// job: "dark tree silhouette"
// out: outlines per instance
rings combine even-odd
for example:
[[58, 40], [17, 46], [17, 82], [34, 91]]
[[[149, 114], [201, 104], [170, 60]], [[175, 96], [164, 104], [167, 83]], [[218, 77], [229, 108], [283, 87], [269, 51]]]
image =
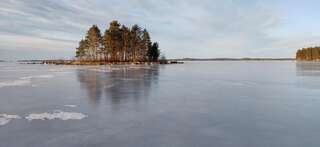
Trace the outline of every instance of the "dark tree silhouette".
[[148, 52], [148, 54], [149, 60], [154, 62], [158, 60], [160, 53], [159, 46], [157, 42], [155, 42], [155, 44], [154, 42]]

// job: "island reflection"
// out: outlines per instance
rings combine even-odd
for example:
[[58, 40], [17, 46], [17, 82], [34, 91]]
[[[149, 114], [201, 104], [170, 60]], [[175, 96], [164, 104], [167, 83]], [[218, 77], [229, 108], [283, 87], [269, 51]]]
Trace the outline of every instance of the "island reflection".
[[320, 63], [316, 62], [297, 62], [296, 65], [296, 72], [297, 76], [313, 76], [317, 77], [320, 76]]
[[147, 66], [143, 65], [135, 66], [126, 66], [108, 66], [80, 69], [77, 70], [77, 76], [81, 86], [81, 88], [85, 90], [89, 98], [91, 103], [98, 104], [104, 97], [107, 102], [110, 101], [112, 105], [116, 105], [130, 101], [138, 102], [142, 99], [146, 100], [149, 96], [149, 92], [153, 85], [157, 83], [159, 74], [159, 66], [157, 65]]
[[318, 62], [297, 62], [296, 65], [296, 75], [301, 78], [297, 79], [297, 80], [299, 87], [318, 90], [320, 86], [320, 63]]

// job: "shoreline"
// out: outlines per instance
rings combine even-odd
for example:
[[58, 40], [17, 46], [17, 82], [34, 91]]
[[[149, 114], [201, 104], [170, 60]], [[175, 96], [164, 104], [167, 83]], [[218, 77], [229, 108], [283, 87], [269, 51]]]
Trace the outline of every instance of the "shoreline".
[[153, 62], [115, 62], [97, 61], [87, 61], [69, 60], [19, 60], [18, 63], [23, 64], [42, 64], [59, 65], [145, 65], [162, 64], [182, 64], [185, 62], [174, 60], [168, 60]]
[[218, 61], [289, 61], [310, 62], [317, 62], [315, 61], [306, 61], [298, 60], [294, 58], [202, 58], [204, 59], [198, 58], [184, 58], [182, 59], [174, 59], [160, 60], [156, 62], [115, 62], [95, 61], [89, 61], [69, 60], [60, 59], [44, 60], [25, 60], [9, 61], [1, 60], [1, 62], [14, 62], [22, 64], [44, 64], [65, 65], [139, 65], [146, 64], [144, 65], [153, 64], [184, 64], [184, 62], [188, 62], [197, 61], [201, 62], [204, 61], [213, 61], [211, 62]]
[[163, 60], [155, 62], [115, 62], [95, 61], [88, 61], [68, 60], [59, 59], [47, 60], [23, 60], [9, 61], [1, 60], [0, 63], [3, 62], [3, 63], [8, 62], [22, 64], [33, 64], [54, 65], [103, 65], [153, 65], [160, 64], [158, 65], [169, 64], [183, 64], [186, 62], [211, 62], [224, 61], [228, 62], [237, 61], [241, 62], [241, 61], [245, 62], [256, 61], [262, 61], [260, 62], [269, 61], [283, 61], [304, 62], [320, 62], [320, 60], [299, 60], [292, 58], [252, 58], [248, 59], [240, 58], [217, 58], [205, 59], [189, 58], [187, 59], [173, 59]]

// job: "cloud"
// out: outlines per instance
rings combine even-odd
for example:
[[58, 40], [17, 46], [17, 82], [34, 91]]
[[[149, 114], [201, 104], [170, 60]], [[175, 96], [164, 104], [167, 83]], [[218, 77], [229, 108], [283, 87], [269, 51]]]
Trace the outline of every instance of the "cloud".
[[[79, 0], [75, 1], [67, 0], [31, 0], [27, 1], [11, 0], [0, 5], [0, 52], [5, 50], [9, 52], [13, 50], [21, 50], [28, 48], [33, 51], [42, 50], [38, 57], [43, 57], [48, 50], [48, 54], [54, 50], [61, 53], [61, 56], [73, 56], [70, 50], [76, 47], [78, 42], [84, 35], [89, 26], [96, 24], [104, 31], [110, 21], [116, 19], [122, 23], [127, 25], [138, 24], [148, 29], [151, 33], [153, 40], [160, 42], [160, 47], [165, 54], [170, 57], [231, 57], [254, 56], [263, 56], [265, 53], [274, 56], [267, 51], [273, 52], [278, 48], [283, 48], [287, 51], [279, 56], [290, 56], [295, 49], [291, 50], [284, 44], [289, 41], [297, 39], [280, 35], [275, 30], [286, 26], [287, 17], [283, 10], [279, 9], [282, 4], [277, 1], [247, 0], [177, 0], [173, 1], [169, 0], [132, 0], [128, 1], [108, 0], [109, 1], [99, 0], [92, 1], [86, 0]], [[21, 58], [29, 58], [24, 56], [18, 56]], [[293, 48], [300, 45], [292, 45]], [[0, 58], [6, 58], [3, 54]]]

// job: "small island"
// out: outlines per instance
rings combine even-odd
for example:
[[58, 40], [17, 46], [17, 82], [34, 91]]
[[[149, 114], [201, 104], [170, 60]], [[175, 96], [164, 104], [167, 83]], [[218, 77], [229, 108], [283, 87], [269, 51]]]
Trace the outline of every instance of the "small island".
[[79, 46], [76, 50], [76, 57], [78, 62], [133, 62], [157, 62], [160, 54], [159, 47], [157, 42], [152, 43], [150, 36], [147, 30], [142, 28], [137, 25], [133, 25], [130, 29], [124, 25], [120, 26], [122, 25], [115, 20], [110, 23], [109, 28], [105, 31], [103, 37], [101, 34], [99, 29], [97, 25], [93, 25], [87, 32], [85, 38], [79, 42]]
[[307, 48], [303, 48], [298, 50], [296, 54], [296, 60], [299, 61], [320, 61], [320, 47], [311, 47]]
[[71, 60], [43, 60], [42, 63], [45, 64], [58, 64], [81, 65], [93, 65], [116, 64], [170, 64], [181, 63], [177, 61], [172, 61], [166, 60], [163, 55], [159, 61], [160, 51], [158, 42], [152, 42], [149, 32], [138, 25], [134, 25], [130, 28], [124, 25], [121, 25], [118, 21], [114, 20], [102, 35], [100, 30], [97, 25], [93, 25], [87, 32], [85, 37], [80, 41], [78, 46], [75, 52], [75, 59]]

